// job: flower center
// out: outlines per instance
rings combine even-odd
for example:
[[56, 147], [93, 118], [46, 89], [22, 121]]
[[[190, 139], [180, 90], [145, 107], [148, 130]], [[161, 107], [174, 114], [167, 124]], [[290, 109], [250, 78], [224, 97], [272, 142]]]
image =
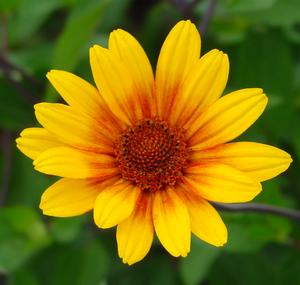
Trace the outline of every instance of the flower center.
[[166, 122], [156, 119], [146, 119], [141, 121], [135, 126], [127, 129], [121, 136], [116, 146], [116, 157], [118, 165], [124, 179], [132, 182], [143, 190], [156, 191], [175, 184], [180, 180], [183, 175], [183, 171], [187, 164], [188, 152], [184, 137], [184, 133], [182, 129], [170, 128]]

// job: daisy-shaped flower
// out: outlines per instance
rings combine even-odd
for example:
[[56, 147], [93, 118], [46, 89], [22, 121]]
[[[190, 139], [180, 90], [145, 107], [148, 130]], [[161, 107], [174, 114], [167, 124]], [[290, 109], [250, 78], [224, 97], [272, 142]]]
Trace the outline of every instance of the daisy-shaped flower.
[[75, 216], [93, 210], [94, 220], [99, 229], [117, 226], [116, 235], [119, 255], [125, 263], [132, 264], [142, 259], [150, 249], [155, 232], [163, 247], [173, 256], [186, 256], [190, 250], [191, 232], [211, 245], [222, 246], [227, 242], [227, 230], [219, 215], [209, 201], [224, 202], [246, 202], [251, 200], [262, 190], [260, 182], [271, 178], [286, 170], [291, 162], [290, 154], [271, 146], [250, 142], [230, 142], [251, 126], [265, 109], [267, 98], [259, 88], [254, 88], [239, 90], [221, 97], [228, 79], [229, 65], [227, 54], [215, 49], [200, 57], [200, 36], [195, 26], [189, 21], [180, 21], [169, 33], [161, 49], [157, 64], [155, 78], [146, 54], [134, 37], [119, 28], [110, 34], [108, 49], [96, 45], [90, 49], [90, 63], [97, 88], [71, 73], [55, 70], [48, 72], [47, 77], [67, 104], [40, 103], [35, 105], [37, 119], [42, 127], [25, 129], [17, 140], [17, 146], [26, 155], [32, 159], [35, 169], [46, 174], [63, 177], [45, 191], [41, 199], [40, 207], [45, 215], [61, 217]]

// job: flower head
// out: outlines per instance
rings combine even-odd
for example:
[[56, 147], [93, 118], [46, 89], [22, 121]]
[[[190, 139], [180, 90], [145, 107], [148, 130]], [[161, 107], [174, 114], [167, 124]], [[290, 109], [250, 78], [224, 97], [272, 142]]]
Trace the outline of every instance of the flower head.
[[271, 146], [250, 142], [230, 142], [250, 127], [262, 113], [267, 103], [267, 98], [259, 88], [252, 88], [236, 91], [221, 97], [227, 81], [229, 66], [227, 54], [215, 49], [200, 57], [200, 36], [195, 26], [189, 21], [180, 21], [171, 31], [164, 42], [158, 59], [155, 77], [146, 54], [134, 37], [122, 30], [115, 30], [110, 35], [108, 49], [96, 45], [90, 49], [90, 63], [97, 88], [71, 73], [53, 70], [46, 75], [67, 104], [41, 103], [35, 105], [37, 119], [42, 127], [25, 129], [17, 140], [17, 147], [33, 160], [34, 168], [42, 173], [63, 177], [45, 191], [41, 200], [40, 207], [45, 215], [63, 217], [80, 215], [93, 209], [95, 224], [100, 228], [117, 227], [118, 252], [124, 263], [132, 264], [142, 259], [149, 251], [155, 233], [166, 250], [173, 256], [186, 256], [190, 250], [191, 232], [201, 239], [215, 246], [223, 246], [227, 240], [227, 230], [221, 218], [209, 201], [224, 202], [246, 202], [252, 200], [262, 190], [260, 182], [271, 178], [286, 170], [291, 162], [290, 154]]

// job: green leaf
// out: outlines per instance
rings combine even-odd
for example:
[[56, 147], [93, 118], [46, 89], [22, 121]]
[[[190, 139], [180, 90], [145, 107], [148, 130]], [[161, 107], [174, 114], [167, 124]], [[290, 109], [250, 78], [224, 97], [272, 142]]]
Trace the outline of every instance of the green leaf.
[[174, 24], [182, 18], [179, 11], [175, 9], [174, 5], [166, 1], [162, 1], [164, 2], [159, 2], [150, 10], [145, 18], [144, 24], [141, 28], [141, 32], [138, 38], [142, 44], [146, 51], [149, 57], [153, 67], [155, 67], [158, 55], [162, 44], [166, 36]]
[[300, 13], [299, 4], [299, 0], [277, 0], [271, 8], [262, 10], [251, 13], [244, 13], [243, 16], [253, 23], [257, 24], [261, 24], [273, 26], [290, 26], [295, 24], [299, 22]]
[[[52, 68], [56, 68], [71, 71], [76, 67], [81, 57], [83, 51], [88, 55], [88, 43], [96, 29], [107, 6], [112, 0], [90, 0], [92, 1], [79, 0], [73, 8], [67, 20], [67, 22], [56, 44], [53, 57]], [[56, 101], [58, 97], [58, 94], [54, 92], [52, 87], [48, 86], [45, 97], [45, 101]]]
[[150, 285], [164, 284], [165, 285], [174, 285], [178, 284], [177, 280], [179, 279], [174, 268], [176, 260], [168, 255], [162, 247], [160, 252], [159, 247], [155, 248], [152, 247], [151, 252], [141, 261], [137, 263], [132, 266], [124, 265], [119, 258], [115, 255], [114, 262], [111, 266], [110, 275], [108, 280], [108, 284], [129, 285], [137, 284]]
[[277, 0], [229, 0], [231, 1], [226, 1], [225, 4], [227, 4], [229, 11], [234, 12], [254, 11], [260, 10], [267, 9], [273, 6], [276, 1], [279, 1]]
[[187, 257], [179, 261], [179, 271], [184, 282], [184, 284], [191, 285], [201, 284], [201, 283], [205, 278], [211, 267], [220, 254], [220, 249], [209, 245], [204, 243], [197, 239], [194, 239], [192, 245], [191, 252]]
[[[293, 141], [295, 150], [295, 155], [296, 155], [298, 160], [300, 160], [300, 129], [298, 128], [296, 128], [294, 133], [294, 137]], [[300, 116], [298, 116], [298, 120], [296, 121], [299, 121], [300, 120]]]
[[230, 20], [222, 18], [217, 18], [213, 20], [214, 21], [210, 24], [209, 29], [210, 33], [214, 35], [219, 45], [237, 44], [245, 40], [247, 31], [249, 25], [243, 19], [237, 18], [231, 18]]
[[[33, 263], [33, 266], [40, 276], [41, 284], [48, 285], [55, 285], [59, 284], [68, 285], [99, 285], [106, 277], [108, 269], [108, 256], [106, 250], [98, 240], [89, 238], [81, 241], [77, 241], [77, 243], [61, 245], [54, 245], [46, 251]], [[51, 268], [51, 274], [49, 277], [49, 268]]]
[[[53, 43], [38, 43], [37, 45], [29, 47], [24, 47], [21, 49], [15, 50], [10, 53], [10, 57], [14, 63], [30, 74], [34, 74], [37, 79], [38, 77], [37, 73], [41, 73], [43, 75], [38, 79], [41, 81], [46, 81], [45, 73], [48, 69], [50, 65], [53, 51]], [[38, 95], [41, 96], [41, 94]]]
[[26, 98], [20, 94], [16, 92], [12, 85], [0, 77], [0, 102], [2, 102], [0, 105], [0, 128], [3, 128], [11, 130], [16, 130], [21, 128], [25, 125], [31, 125], [34, 119], [31, 102]]
[[284, 177], [277, 177], [277, 178], [263, 182], [262, 187], [263, 185], [263, 190], [255, 199], [257, 202], [280, 206], [285, 207], [292, 207], [296, 205], [292, 205], [285, 195], [284, 191], [282, 191], [284, 184], [285, 180]]
[[231, 68], [231, 86], [235, 89], [254, 87], [258, 87], [263, 88], [269, 99], [267, 108], [260, 122], [265, 134], [269, 135], [274, 144], [274, 139], [279, 140], [291, 139], [293, 132], [286, 132], [282, 131], [291, 128], [291, 124], [295, 119], [296, 111], [295, 113], [293, 86], [293, 64], [292, 49], [281, 33], [277, 32], [262, 32], [260, 33], [251, 33], [246, 40], [241, 43], [238, 47], [230, 52]]
[[36, 277], [36, 275], [33, 271], [28, 269], [29, 268], [20, 268], [15, 272], [11, 273], [8, 279], [8, 285], [39, 285], [39, 283]]
[[8, 202], [12, 204], [25, 204], [33, 207], [37, 210], [40, 200], [41, 196], [43, 192], [50, 184], [54, 182], [55, 178], [47, 176], [44, 174], [38, 172], [33, 168], [32, 161], [24, 155], [17, 149], [15, 149], [13, 160], [13, 166], [10, 191], [8, 197]]
[[14, 10], [18, 7], [21, 1], [22, 0], [13, 0], [7, 1], [4, 0], [0, 1], [0, 12], [6, 12]]
[[0, 209], [0, 273], [9, 273], [15, 270], [19, 267], [31, 256], [49, 244], [50, 241], [45, 228], [39, 217], [34, 210], [28, 207], [20, 206], [12, 206]]
[[232, 62], [231, 81], [235, 88], [256, 87], [262, 87], [268, 95], [277, 100], [277, 106], [286, 99], [292, 100], [292, 83], [291, 79], [293, 72], [293, 65], [292, 52], [291, 48], [284, 38], [281, 33], [275, 32], [270, 32], [266, 33], [253, 33], [249, 34], [246, 40], [242, 44], [238, 46], [236, 50], [231, 53], [230, 58]]
[[[223, 0], [218, 3], [215, 15], [216, 19], [218, 17], [226, 19], [229, 21], [234, 20], [237, 18], [241, 21], [248, 23], [250, 27], [258, 27], [259, 29], [263, 29], [269, 26], [283, 27], [292, 26], [298, 23], [300, 15], [299, 2], [298, 0]], [[202, 12], [203, 14], [203, 5], [199, 5]]]
[[[281, 243], [289, 240], [292, 229], [292, 224], [288, 219], [270, 214], [266, 213], [262, 213], [258, 214], [254, 213], [230, 213], [222, 215], [228, 228], [228, 242], [224, 247], [224, 251], [229, 252], [242, 253], [257, 252], [268, 243], [273, 242]], [[283, 180], [276, 179], [276, 180], [267, 181], [263, 183], [263, 192], [256, 198], [256, 202], [285, 207], [291, 207], [293, 206], [287, 198], [283, 194], [281, 190]]]
[[[241, 217], [240, 222], [231, 222], [227, 221], [226, 224], [229, 233], [228, 242], [224, 247], [224, 251], [228, 252], [241, 253], [256, 252], [260, 250], [264, 245], [272, 239], [269, 235], [268, 229], [262, 226], [258, 226], [255, 222], [250, 225], [244, 221]], [[255, 234], [259, 234], [263, 237], [256, 237]], [[258, 220], [258, 216], [256, 220]], [[248, 228], [251, 227], [251, 229]]]
[[274, 216], [266, 214], [255, 214], [251, 213], [239, 214], [224, 215], [225, 223], [228, 229], [228, 243], [224, 247], [224, 252], [245, 253], [256, 252], [258, 251], [269, 242], [276, 242], [280, 243], [288, 240], [291, 229], [291, 224], [286, 218]]
[[[92, 284], [99, 285], [100, 281], [104, 280], [107, 274], [108, 268], [108, 256], [104, 248], [101, 243], [95, 240], [93, 241], [82, 249], [82, 258], [81, 265], [80, 274], [76, 283], [76, 285], [84, 285], [89, 284], [94, 285]], [[75, 259], [78, 256], [74, 256]], [[74, 284], [72, 281], [70, 284]]]
[[56, 242], [67, 243], [72, 241], [76, 239], [80, 233], [86, 221], [92, 217], [85, 215], [82, 216], [69, 218], [53, 218], [50, 224], [50, 232]]
[[111, 32], [111, 29], [114, 28], [122, 27], [128, 18], [126, 14], [127, 11], [129, 6], [133, 0], [115, 0], [110, 2], [110, 4], [106, 6], [105, 12], [102, 16], [101, 23], [101, 31], [104, 32]]
[[[22, 43], [28, 41], [32, 36], [55, 10], [62, 6], [64, 2], [63, 0], [20, 0], [16, 13], [11, 17], [8, 25], [9, 31], [9, 43], [14, 45]], [[9, 0], [4, 2], [10, 2]]]
[[291, 25], [289, 26], [283, 27], [283, 30], [285, 35], [289, 41], [290, 42], [297, 44], [300, 44], [300, 35], [298, 31], [297, 30], [296, 26]]
[[226, 285], [228, 284], [251, 285], [264, 285], [268, 284], [277, 285], [287, 284], [292, 285], [298, 285], [300, 281], [299, 268], [300, 270], [299, 257], [299, 252], [296, 250], [287, 246], [279, 246], [273, 245], [264, 249], [258, 254], [229, 254], [223, 255], [218, 259], [211, 272], [208, 279], [210, 284]]

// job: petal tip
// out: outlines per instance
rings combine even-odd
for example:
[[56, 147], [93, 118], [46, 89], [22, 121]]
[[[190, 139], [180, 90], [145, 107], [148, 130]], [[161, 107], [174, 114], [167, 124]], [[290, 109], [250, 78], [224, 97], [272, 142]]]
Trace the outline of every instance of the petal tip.
[[35, 111], [39, 111], [47, 106], [49, 103], [41, 102], [43, 103], [38, 103], [34, 105], [34, 109]]
[[41, 162], [41, 160], [39, 156], [38, 159], [37, 157], [34, 161], [33, 159], [33, 163], [32, 161], [34, 168], [35, 169], [39, 171], [38, 168], [40, 168], [41, 164], [40, 166]]
[[224, 63], [229, 64], [229, 59], [228, 54], [224, 53], [222, 54], [223, 58], [223, 62], [226, 62]]
[[46, 77], [50, 80], [51, 77], [52, 79], [55, 75], [60, 74], [66, 73], [65, 71], [56, 69], [52, 69], [50, 70], [46, 73]]
[[130, 258], [127, 258], [119, 254], [119, 258], [121, 259], [123, 264], [130, 266], [140, 261], [142, 259], [136, 259], [128, 257]]
[[267, 105], [269, 100], [267, 96], [265, 96], [267, 95], [263, 93], [261, 94], [262, 98], [262, 102], [264, 107], [266, 107], [266, 105]]
[[46, 73], [46, 78], [50, 80], [51, 74], [51, 70]]
[[23, 153], [21, 144], [17, 142], [17, 139], [16, 141], [16, 145], [17, 149]]
[[22, 140], [22, 136], [20, 133], [20, 137], [16, 138], [15, 141], [16, 145], [20, 144], [20, 143]]
[[264, 100], [268, 101], [268, 98], [266, 94], [264, 92], [263, 94], [263, 89], [261, 95], [264, 99]]
[[111, 227], [115, 226], [115, 224], [112, 224], [108, 221], [110, 220], [104, 217], [104, 216], [99, 214], [98, 212], [97, 214], [94, 208], [93, 214], [93, 218], [95, 223], [97, 227], [103, 229], [107, 229]]
[[215, 246], [220, 248], [221, 247], [225, 246], [227, 243], [228, 242], [226, 238], [226, 241], [220, 242], [220, 243], [215, 245]]
[[39, 204], [39, 210], [40, 208], [43, 212], [44, 215], [45, 206], [45, 202], [43, 198], [43, 195], [42, 197]]
[[93, 45], [93, 46], [89, 48], [89, 53], [90, 57], [91, 57], [95, 56], [96, 50], [97, 45]]
[[189, 248], [185, 251], [181, 252], [179, 256], [183, 257], [183, 258], [187, 257], [190, 252], [190, 248]]

